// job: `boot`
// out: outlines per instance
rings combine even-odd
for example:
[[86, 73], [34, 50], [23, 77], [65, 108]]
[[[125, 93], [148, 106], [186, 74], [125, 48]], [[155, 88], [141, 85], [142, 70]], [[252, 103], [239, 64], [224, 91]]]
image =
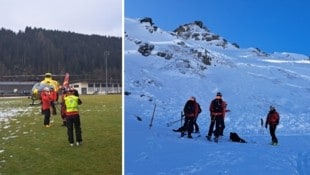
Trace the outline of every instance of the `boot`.
[[218, 143], [218, 138], [216, 136], [214, 139], [214, 142]]
[[175, 129], [172, 130], [175, 132], [182, 132], [183, 130], [182, 126], [181, 128]]
[[210, 141], [211, 141], [211, 136], [206, 136], [207, 140]]

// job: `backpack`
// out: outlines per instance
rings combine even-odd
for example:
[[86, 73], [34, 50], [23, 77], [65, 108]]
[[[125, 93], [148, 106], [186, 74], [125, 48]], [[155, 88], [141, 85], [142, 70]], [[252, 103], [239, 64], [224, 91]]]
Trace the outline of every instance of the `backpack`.
[[230, 140], [234, 142], [245, 143], [247, 143], [244, 139], [240, 138], [237, 133], [233, 132], [230, 132]]
[[198, 113], [199, 115], [202, 111], [200, 105], [197, 103], [196, 102], [198, 109]]
[[274, 124], [278, 123], [279, 119], [279, 117], [278, 113], [274, 111], [275, 112], [271, 112], [269, 115], [269, 123]]
[[214, 99], [212, 102], [212, 112], [222, 112], [223, 110], [223, 108], [222, 103], [223, 103], [222, 99]]
[[194, 113], [195, 111], [195, 102], [193, 101], [188, 101], [186, 104], [184, 113], [185, 112], [187, 114]]

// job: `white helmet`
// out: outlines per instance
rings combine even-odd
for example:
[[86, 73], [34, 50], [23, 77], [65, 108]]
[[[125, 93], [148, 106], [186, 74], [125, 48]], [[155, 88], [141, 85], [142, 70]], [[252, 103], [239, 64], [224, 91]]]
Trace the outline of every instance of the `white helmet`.
[[42, 90], [46, 91], [50, 91], [51, 90], [47, 87], [43, 87], [45, 88]]

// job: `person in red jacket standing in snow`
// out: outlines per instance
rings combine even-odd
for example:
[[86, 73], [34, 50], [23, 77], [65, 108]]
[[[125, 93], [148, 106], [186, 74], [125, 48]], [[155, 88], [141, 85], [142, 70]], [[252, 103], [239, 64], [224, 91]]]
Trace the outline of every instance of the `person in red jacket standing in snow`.
[[[196, 121], [198, 115], [201, 111], [199, 104], [196, 101], [195, 97], [190, 97], [190, 98], [186, 103], [183, 110], [185, 115], [185, 122], [181, 130], [181, 136], [182, 138], [185, 134], [184, 131], [187, 131], [188, 133], [188, 138], [192, 138], [192, 133], [194, 128], [193, 128]], [[197, 127], [196, 129], [198, 129]]]
[[[214, 133], [214, 141], [216, 142], [218, 141], [218, 137], [223, 134], [224, 124], [224, 120], [226, 109], [227, 103], [222, 99], [222, 95], [219, 91], [216, 95], [216, 98], [211, 101], [209, 109], [210, 113], [211, 121], [208, 134], [206, 137], [209, 141], [210, 139], [211, 141], [212, 133]], [[215, 131], [213, 131], [214, 126], [215, 124]]]
[[271, 144], [273, 145], [277, 145], [278, 144], [278, 140], [275, 134], [276, 128], [279, 123], [280, 118], [279, 114], [276, 110], [275, 107], [271, 106], [270, 105], [270, 110], [266, 118], [265, 127], [267, 128], [269, 124], [269, 127], [270, 133], [272, 140]]

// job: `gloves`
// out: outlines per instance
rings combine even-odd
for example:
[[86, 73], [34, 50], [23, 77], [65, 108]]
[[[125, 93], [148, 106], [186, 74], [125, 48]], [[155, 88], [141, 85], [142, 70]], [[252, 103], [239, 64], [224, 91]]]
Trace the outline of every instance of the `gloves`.
[[265, 126], [266, 130], [267, 128], [267, 123]]

